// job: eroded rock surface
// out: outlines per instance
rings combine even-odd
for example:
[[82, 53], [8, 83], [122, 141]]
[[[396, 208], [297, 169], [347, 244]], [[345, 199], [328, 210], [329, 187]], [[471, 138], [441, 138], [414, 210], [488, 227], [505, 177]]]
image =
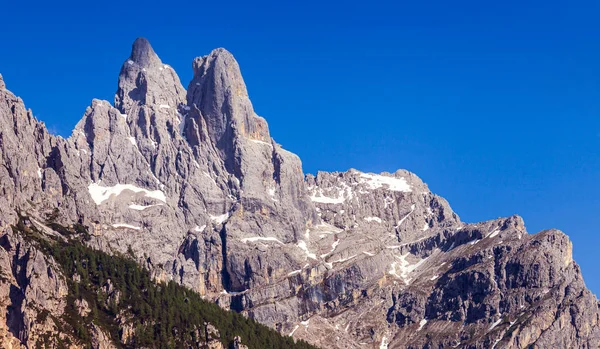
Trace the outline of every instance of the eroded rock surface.
[[[325, 348], [530, 348], [597, 348], [600, 341], [598, 301], [586, 288], [579, 268], [572, 258], [570, 241], [564, 233], [552, 229], [530, 236], [518, 215], [476, 224], [463, 224], [444, 199], [436, 195], [414, 174], [400, 169], [394, 173], [373, 174], [352, 170], [342, 173], [303, 174], [301, 160], [272, 140], [266, 120], [255, 113], [238, 64], [231, 54], [222, 48], [193, 60], [194, 77], [185, 90], [174, 70], [159, 59], [147, 40], [138, 38], [122, 67], [114, 102], [93, 100], [69, 138], [54, 137], [0, 78], [0, 223], [2, 233], [0, 255], [0, 301], [4, 310], [0, 319], [0, 337], [6, 347], [32, 346], [43, 335], [61, 336], [58, 325], [45, 313], [61, 314], [67, 291], [65, 277], [55, 270], [53, 262], [11, 230], [19, 210], [40, 221], [51, 215], [65, 225], [79, 223], [90, 228], [92, 246], [112, 253], [132, 251], [140, 263], [151, 270], [157, 280], [175, 280], [226, 308], [231, 308], [289, 335]], [[93, 340], [95, 348], [111, 348], [110, 335], [97, 328]], [[32, 222], [51, 235], [53, 230], [40, 223]]]

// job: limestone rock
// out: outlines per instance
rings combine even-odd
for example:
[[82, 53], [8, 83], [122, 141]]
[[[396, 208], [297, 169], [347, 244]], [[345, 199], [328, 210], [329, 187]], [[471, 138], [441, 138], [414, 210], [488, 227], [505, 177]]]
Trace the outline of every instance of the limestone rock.
[[[90, 245], [111, 253], [130, 253], [160, 281], [175, 280], [225, 308], [236, 310], [283, 333], [325, 348], [431, 348], [435, 347], [496, 348], [556, 347], [589, 348], [600, 342], [598, 300], [585, 286], [579, 267], [573, 260], [568, 236], [554, 229], [529, 236], [521, 218], [517, 216], [470, 224], [462, 222], [445, 199], [435, 194], [416, 175], [404, 170], [379, 174], [356, 171], [304, 175], [299, 157], [274, 142], [265, 119], [255, 113], [238, 64], [230, 52], [220, 48], [192, 61], [194, 77], [185, 90], [174, 70], [160, 59], [146, 39], [139, 38], [121, 68], [114, 103], [94, 99], [68, 139], [53, 135], [0, 80], [0, 164], [0, 301], [7, 311], [0, 317], [0, 339], [10, 347], [33, 346], [45, 332], [63, 338], [51, 316], [42, 321], [45, 311], [59, 314], [65, 309], [68, 279], [55, 268], [53, 261], [9, 228], [19, 220], [18, 211], [28, 213], [30, 225], [53, 237], [57, 233], [40, 222], [51, 220], [66, 225], [77, 223], [89, 227]], [[111, 348], [110, 335], [95, 327], [92, 338], [94, 348]], [[122, 340], [125, 344], [133, 331], [126, 318], [122, 318]], [[219, 336], [207, 327], [203, 331], [211, 333], [209, 346], [220, 348]], [[116, 303], [120, 296], [107, 281], [104, 291]]]

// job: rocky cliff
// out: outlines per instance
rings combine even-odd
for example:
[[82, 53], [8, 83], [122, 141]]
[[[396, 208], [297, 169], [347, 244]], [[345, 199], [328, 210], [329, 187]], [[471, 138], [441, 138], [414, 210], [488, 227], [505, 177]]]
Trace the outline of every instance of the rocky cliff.
[[69, 138], [54, 137], [0, 78], [0, 246], [0, 301], [6, 310], [0, 322], [0, 335], [6, 347], [32, 346], [45, 331], [60, 333], [60, 324], [38, 321], [40, 312], [60, 313], [67, 296], [66, 280], [71, 277], [54, 271], [52, 259], [29, 245], [14, 227], [24, 212], [38, 229], [48, 235], [56, 234], [51, 221], [66, 226], [84, 226], [89, 232], [88, 246], [113, 254], [132, 254], [157, 282], [173, 280], [226, 309], [232, 309], [288, 335], [325, 348], [598, 348], [600, 342], [599, 303], [585, 286], [579, 267], [572, 259], [570, 239], [557, 229], [529, 235], [520, 216], [473, 224], [462, 223], [447, 201], [433, 193], [416, 175], [404, 170], [379, 174], [356, 172], [303, 174], [300, 159], [273, 141], [266, 120], [255, 113], [236, 59], [223, 48], [192, 60], [193, 78], [185, 90], [174, 70], [159, 59], [147, 40], [139, 38], [121, 68], [114, 102], [93, 100]]

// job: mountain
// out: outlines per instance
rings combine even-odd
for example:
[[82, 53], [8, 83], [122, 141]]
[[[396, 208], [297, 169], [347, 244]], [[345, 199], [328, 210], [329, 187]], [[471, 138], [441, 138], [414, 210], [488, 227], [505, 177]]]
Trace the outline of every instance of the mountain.
[[[7, 310], [0, 317], [0, 335], [7, 347], [32, 347], [41, 342], [56, 348], [68, 337], [73, 346], [85, 346], [84, 336], [95, 348], [138, 347], [147, 326], [164, 324], [155, 318], [131, 316], [136, 304], [110, 294], [115, 280], [132, 274], [105, 274], [103, 267], [89, 264], [104, 252], [123, 262], [133, 259], [157, 288], [180, 286], [227, 310], [234, 310], [281, 333], [323, 348], [597, 348], [600, 341], [599, 302], [584, 284], [579, 266], [573, 261], [569, 237], [555, 229], [528, 235], [522, 218], [515, 216], [474, 224], [463, 223], [444, 198], [436, 195], [414, 174], [401, 169], [393, 173], [374, 174], [357, 171], [303, 175], [300, 158], [273, 141], [266, 120], [255, 113], [236, 59], [223, 48], [193, 60], [194, 77], [185, 90], [173, 68], [161, 61], [145, 38], [135, 40], [130, 57], [122, 64], [114, 103], [94, 99], [68, 139], [53, 135], [0, 80], [0, 284], [0, 301]], [[99, 299], [98, 309], [109, 325], [92, 320], [76, 329], [64, 318], [91, 296]], [[148, 285], [135, 282], [125, 294], [147, 303]], [[72, 246], [78, 246], [74, 265], [61, 258]], [[259, 341], [241, 334], [236, 341], [256, 346]], [[180, 327], [173, 327], [161, 335], [182, 337]], [[220, 341], [233, 346], [231, 330]], [[73, 294], [75, 288], [86, 290], [81, 297]]]

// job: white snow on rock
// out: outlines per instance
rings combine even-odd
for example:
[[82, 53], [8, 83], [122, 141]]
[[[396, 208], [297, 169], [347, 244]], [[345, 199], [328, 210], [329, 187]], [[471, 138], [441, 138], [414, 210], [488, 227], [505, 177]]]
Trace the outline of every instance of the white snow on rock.
[[137, 147], [137, 143], [135, 138], [133, 137], [128, 137], [128, 139], [133, 146]]
[[276, 190], [276, 189], [271, 187], [270, 189], [269, 187], [267, 191], [269, 196], [270, 196], [271, 200], [276, 202], [278, 201], [276, 197], [275, 198]]
[[291, 337], [299, 327], [299, 325], [296, 325], [292, 331], [290, 332], [289, 336]]
[[272, 147], [272, 144], [259, 140], [254, 139], [250, 139], [251, 142], [258, 144], [267, 145], [267, 146]]
[[300, 270], [291, 271], [293, 272], [288, 273], [288, 276], [291, 276], [301, 273], [302, 269], [298, 269]]
[[368, 256], [375, 256], [375, 254], [370, 252], [364, 251], [362, 253]]
[[353, 255], [345, 258], [343, 258], [333, 261], [329, 262], [331, 263], [342, 263], [352, 259], [356, 257], [358, 255], [356, 254]]
[[167, 109], [171, 107], [170, 106], [165, 104], [161, 104], [160, 106], [159, 104], [159, 108], [163, 109]]
[[368, 222], [370, 222], [374, 221], [380, 223], [382, 222], [381, 218], [377, 217], [365, 217], [364, 220]]
[[201, 226], [196, 226], [194, 229], [194, 231], [199, 232], [203, 232], [205, 230], [206, 226], [207, 225], [203, 225]]
[[431, 281], [435, 280], [440, 276], [437, 275], [435, 275], [430, 278]]
[[131, 225], [122, 223], [117, 223], [119, 224], [112, 224], [112, 227], [115, 228], [125, 228], [137, 230], [141, 230], [141, 228], [136, 226]]
[[161, 206], [163, 204], [150, 205], [146, 205], [130, 204], [128, 207], [131, 209], [135, 210], [142, 211], [149, 208], [157, 206]]
[[297, 246], [304, 251], [307, 257], [313, 259], [317, 260], [316, 254], [310, 252], [306, 243], [304, 240], [300, 240]]
[[394, 199], [391, 197], [385, 197], [384, 202], [384, 208], [386, 208], [391, 207], [394, 202]]
[[229, 217], [229, 213], [224, 213], [224, 214], [216, 216], [210, 216], [211, 220], [218, 224], [221, 224], [226, 221]]
[[277, 239], [278, 238], [270, 237], [251, 237], [249, 238], [245, 238], [241, 239], [241, 242], [245, 243], [249, 242], [264, 241], [272, 241], [277, 242], [283, 245], [284, 243]]
[[386, 336], [383, 336], [379, 349], [388, 349], [387, 338]]
[[324, 254], [321, 255], [321, 258], [325, 258], [326, 257], [335, 251], [336, 248], [339, 244], [340, 240], [338, 239], [333, 242], [331, 246], [331, 250], [328, 253]]
[[493, 329], [502, 322], [502, 316], [500, 316], [500, 318], [498, 320], [491, 324], [491, 325], [488, 330], [489, 331], [491, 331]]
[[397, 228], [412, 214], [415, 209], [415, 204], [411, 205], [411, 211], [407, 214], [401, 219], [398, 222], [398, 223], [395, 228]]
[[360, 182], [365, 184], [371, 189], [378, 189], [387, 186], [387, 189], [391, 191], [408, 192], [412, 191], [411, 187], [403, 177], [399, 178], [391, 177], [380, 175], [361, 173], [360, 176]]
[[494, 229], [487, 237], [489, 238], [492, 238], [498, 235], [500, 231], [499, 228]]
[[118, 184], [114, 186], [110, 187], [104, 187], [97, 183], [91, 183], [88, 188], [90, 195], [96, 204], [99, 205], [110, 198], [112, 195], [119, 196], [123, 191], [127, 190], [131, 191], [135, 193], [144, 193], [146, 197], [152, 198], [166, 203], [166, 197], [164, 193], [160, 190], [149, 190], [145, 189], [129, 184]]
[[423, 330], [422, 329], [426, 324], [429, 321], [425, 319], [422, 319], [419, 323], [419, 327], [417, 331]]
[[39, 178], [42, 178], [42, 169], [38, 167], [37, 174]]
[[337, 196], [335, 197], [328, 196], [324, 194], [322, 188], [318, 188], [312, 187], [308, 188], [312, 193], [310, 196], [311, 201], [321, 203], [340, 204], [344, 202], [353, 198], [353, 194], [352, 189], [345, 183], [342, 182], [334, 188], [337, 189]]
[[319, 189], [319, 195], [311, 195], [310, 197], [311, 201], [321, 203], [339, 204], [344, 203], [345, 199], [344, 197], [334, 198], [328, 197], [323, 195], [321, 189]]
[[416, 263], [412, 264], [406, 260], [409, 254], [409, 253], [396, 257], [398, 260], [398, 262], [394, 262], [390, 265], [390, 269], [389, 274], [390, 274], [402, 279], [407, 286], [413, 278], [408, 278], [409, 274], [415, 270], [427, 260], [427, 258], [423, 259]]
[[179, 134], [183, 137], [185, 138], [184, 135], [185, 126], [186, 122], [186, 116], [181, 114], [178, 111], [177, 114], [179, 117], [179, 126], [178, 124], [179, 130]]

